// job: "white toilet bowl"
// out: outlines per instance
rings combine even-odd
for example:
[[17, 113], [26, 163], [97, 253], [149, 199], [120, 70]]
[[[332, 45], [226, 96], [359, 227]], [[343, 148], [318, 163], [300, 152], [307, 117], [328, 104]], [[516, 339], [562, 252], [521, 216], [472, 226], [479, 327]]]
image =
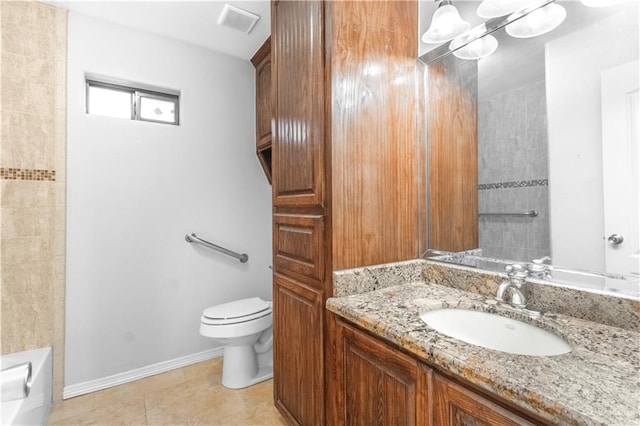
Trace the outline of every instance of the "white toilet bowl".
[[222, 384], [226, 387], [236, 389], [246, 387], [269, 379], [273, 376], [272, 359], [272, 303], [256, 297], [234, 301], [208, 308], [202, 313], [200, 328], [200, 335], [213, 338], [217, 342], [224, 346]]

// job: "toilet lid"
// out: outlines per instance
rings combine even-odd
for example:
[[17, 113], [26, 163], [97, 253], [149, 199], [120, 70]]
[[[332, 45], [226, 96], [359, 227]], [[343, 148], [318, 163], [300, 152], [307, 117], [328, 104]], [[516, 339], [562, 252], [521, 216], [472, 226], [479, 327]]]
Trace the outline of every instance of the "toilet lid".
[[244, 317], [260, 313], [264, 313], [271, 310], [271, 304], [257, 297], [242, 299], [223, 304], [218, 305], [205, 309], [203, 313], [203, 316], [209, 319], [213, 319], [224, 320]]

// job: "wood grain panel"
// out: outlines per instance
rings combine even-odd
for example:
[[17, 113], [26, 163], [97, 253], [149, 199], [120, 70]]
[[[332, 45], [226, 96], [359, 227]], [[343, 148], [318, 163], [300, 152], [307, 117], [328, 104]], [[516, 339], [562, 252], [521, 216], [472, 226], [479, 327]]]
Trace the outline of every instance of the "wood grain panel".
[[274, 394], [276, 405], [291, 424], [310, 425], [324, 425], [323, 350], [323, 316], [324, 310], [322, 294], [301, 286], [297, 283], [278, 274], [274, 274], [274, 281]]
[[270, 184], [272, 181], [272, 150], [271, 146], [272, 140], [272, 118], [273, 114], [272, 105], [272, 90], [273, 88], [271, 70], [271, 37], [268, 38], [250, 60], [256, 69], [255, 77], [256, 81], [256, 153], [267, 178]]
[[331, 207], [333, 234], [333, 270], [416, 258], [418, 254], [418, 193], [420, 160], [421, 128], [424, 118], [421, 114], [424, 99], [420, 97], [420, 65], [417, 60], [418, 33], [417, 2], [361, 1], [350, 2], [336, 1], [327, 4], [327, 19], [331, 72], [330, 80], [331, 100]]
[[256, 69], [256, 137], [258, 149], [271, 144], [272, 133], [271, 128], [271, 62], [268, 56]]
[[307, 216], [274, 214], [273, 218], [274, 222], [273, 226], [274, 256], [275, 272], [292, 275], [298, 274], [317, 280], [322, 280], [324, 276], [324, 253], [323, 249], [324, 231], [324, 216]]
[[455, 251], [474, 249], [478, 247], [478, 199], [477, 118], [477, 62], [461, 60], [451, 55], [428, 66], [428, 124], [429, 146], [428, 172], [429, 180], [429, 247], [436, 250]]
[[512, 412], [445, 378], [436, 374], [433, 379], [434, 393], [434, 425], [463, 426], [525, 426], [534, 424]]
[[332, 424], [360, 425], [426, 425], [428, 416], [422, 409], [426, 406], [422, 401], [426, 400], [426, 381], [419, 374], [423, 375], [416, 360], [339, 321], [340, 342], [338, 346], [340, 351], [340, 363], [336, 372], [339, 397], [335, 402], [338, 407]]
[[272, 4], [275, 11], [272, 15], [272, 54], [275, 109], [274, 113], [273, 156], [273, 205], [278, 206], [297, 205], [324, 206], [324, 66], [324, 28], [323, 3], [318, 1], [284, 1]]

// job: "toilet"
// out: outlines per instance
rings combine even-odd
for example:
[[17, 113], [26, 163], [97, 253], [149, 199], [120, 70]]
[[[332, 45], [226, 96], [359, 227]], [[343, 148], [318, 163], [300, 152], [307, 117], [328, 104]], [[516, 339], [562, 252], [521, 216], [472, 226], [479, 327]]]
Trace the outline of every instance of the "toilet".
[[273, 374], [273, 362], [272, 303], [257, 297], [252, 297], [218, 305], [205, 309], [201, 317], [200, 335], [211, 338], [216, 342], [224, 346], [222, 380], [222, 386], [234, 389], [244, 388], [271, 378]]

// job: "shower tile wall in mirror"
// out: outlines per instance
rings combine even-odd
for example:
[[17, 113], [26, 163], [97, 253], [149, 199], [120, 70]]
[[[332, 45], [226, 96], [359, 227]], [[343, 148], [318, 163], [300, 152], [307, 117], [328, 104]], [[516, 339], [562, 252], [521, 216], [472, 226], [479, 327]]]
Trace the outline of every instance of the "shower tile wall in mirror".
[[[504, 28], [492, 33], [498, 41], [497, 50], [478, 61], [477, 101], [478, 139], [478, 237], [482, 255], [489, 258], [526, 262], [549, 256], [559, 279], [584, 283], [596, 290], [619, 291], [638, 297], [640, 270], [639, 183], [638, 168], [640, 161], [639, 29], [640, 2], [613, 0], [557, 1], [566, 11], [566, 17], [560, 25], [546, 34], [528, 38], [516, 38], [508, 35]], [[478, 16], [479, 1], [453, 1], [462, 18], [471, 24], [472, 30], [487, 20]], [[580, 270], [627, 278], [624, 286], [614, 285], [607, 279], [586, 279], [584, 274], [575, 278], [566, 270]], [[421, 5], [421, 32], [426, 31], [439, 2], [423, 1]], [[431, 60], [435, 51], [449, 45], [449, 41], [438, 45], [420, 44], [421, 60]], [[537, 215], [498, 215], [482, 213], [526, 213], [535, 210]], [[604, 7], [589, 7], [595, 3]]]

